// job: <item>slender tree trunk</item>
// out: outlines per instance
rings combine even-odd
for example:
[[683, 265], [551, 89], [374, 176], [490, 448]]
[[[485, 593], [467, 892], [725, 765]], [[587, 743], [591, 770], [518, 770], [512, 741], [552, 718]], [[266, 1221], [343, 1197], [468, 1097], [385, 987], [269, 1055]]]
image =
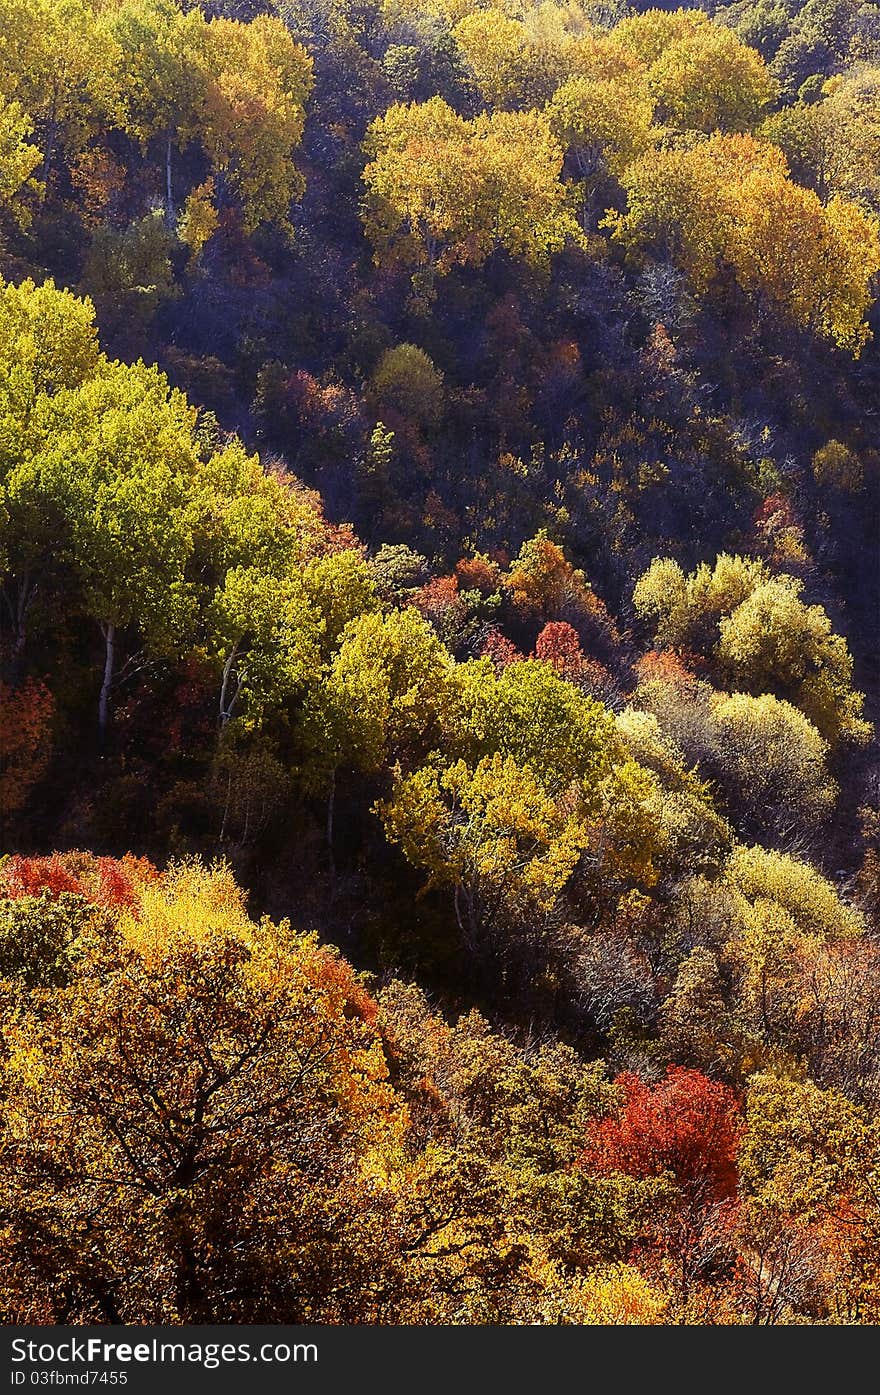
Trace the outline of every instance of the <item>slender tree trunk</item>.
[[102, 738], [106, 735], [109, 718], [109, 700], [113, 679], [115, 655], [115, 646], [116, 628], [113, 623], [102, 624], [102, 630], [105, 641], [105, 660], [102, 684], [99, 701], [99, 710], [98, 714], [99, 728]]
[[2, 593], [11, 622], [13, 638], [10, 668], [13, 684], [18, 684], [21, 674], [27, 638], [27, 619], [36, 588], [31, 584], [30, 577], [26, 574], [21, 578], [16, 593], [4, 589]]
[[231, 765], [228, 774], [226, 795], [225, 799], [222, 823], [219, 837], [222, 844], [226, 836], [226, 830], [229, 813], [231, 798], [232, 780], [233, 778]]
[[330, 790], [327, 807], [326, 832], [327, 843], [332, 853], [336, 784], [336, 773], [335, 769], [331, 776]]
[[172, 136], [169, 132], [167, 139], [166, 146], [165, 173], [166, 177], [166, 224], [171, 229], [174, 224], [174, 214], [172, 180], [172, 155], [173, 145]]
[[239, 642], [236, 641], [224, 664], [219, 702], [218, 719], [218, 724], [220, 731], [231, 718], [241, 685], [240, 675], [235, 694], [229, 699], [229, 689], [234, 665], [239, 653]]
[[26, 624], [28, 611], [30, 607], [32, 596], [29, 580], [25, 577], [22, 581], [19, 589], [16, 610], [16, 630], [14, 648], [16, 660], [20, 659], [26, 644]]
[[53, 95], [51, 108], [47, 118], [43, 143], [43, 189], [42, 200], [45, 204], [48, 197], [52, 181], [52, 170], [57, 140], [58, 125], [57, 114], [58, 97], [57, 86]]
[[335, 862], [333, 842], [336, 787], [336, 771], [334, 770], [331, 777], [330, 791], [327, 804], [326, 831], [326, 837], [331, 873], [335, 875]]

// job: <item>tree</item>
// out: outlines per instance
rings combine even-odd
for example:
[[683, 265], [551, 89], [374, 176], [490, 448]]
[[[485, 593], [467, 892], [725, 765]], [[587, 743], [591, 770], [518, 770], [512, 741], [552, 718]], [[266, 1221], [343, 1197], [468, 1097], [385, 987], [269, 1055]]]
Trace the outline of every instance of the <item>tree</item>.
[[106, 9], [103, 23], [112, 41], [115, 60], [113, 77], [114, 123], [146, 152], [154, 142], [160, 147], [163, 173], [162, 190], [166, 223], [173, 228], [176, 208], [173, 168], [173, 151], [181, 151], [195, 139], [198, 131], [197, 109], [207, 81], [200, 50], [206, 22], [198, 9], [186, 15], [173, 0], [122, 0]]
[[549, 792], [555, 795], [577, 781], [587, 802], [594, 796], [617, 751], [612, 717], [602, 705], [583, 694], [539, 659], [513, 662], [496, 675], [487, 658], [457, 666], [450, 680], [450, 710], [448, 733], [449, 744], [471, 762], [498, 753], [529, 769]]
[[827, 746], [814, 726], [796, 708], [766, 693], [757, 698], [738, 693], [720, 699], [714, 706], [712, 724], [713, 748], [708, 764], [723, 784], [734, 822], [744, 836], [797, 839], [802, 833], [809, 833], [833, 807], [837, 786], [827, 773]]
[[[631, 809], [628, 816], [633, 830], [641, 823], [644, 842], [655, 846], [657, 857], [665, 873], [690, 870], [699, 864], [716, 870], [730, 849], [734, 832], [716, 808], [714, 789], [690, 763], [691, 753], [685, 754], [676, 741], [676, 737], [688, 736], [687, 730], [672, 731], [666, 712], [662, 724], [654, 712], [627, 707], [615, 719], [617, 733], [643, 781], [649, 772], [653, 778], [644, 791], [640, 818]], [[636, 691], [640, 701], [647, 701], [642, 687]], [[625, 829], [628, 814], [624, 812], [622, 821]]]
[[99, 624], [104, 642], [104, 661], [97, 720], [102, 734], [108, 728], [119, 632], [133, 625], [150, 650], [177, 645], [191, 620], [192, 598], [185, 571], [193, 549], [192, 480], [199, 466], [193, 439], [195, 413], [181, 393], [170, 389], [161, 372], [138, 365], [109, 364], [75, 392], [57, 394], [52, 400], [50, 419], [54, 433], [49, 469], [63, 478], [72, 554], [86, 613]]
[[541, 921], [553, 912], [587, 842], [584, 824], [560, 802], [552, 799], [532, 773], [509, 756], [498, 753], [482, 758], [473, 769], [461, 761], [443, 770], [426, 766], [397, 783], [391, 799], [377, 806], [390, 841], [399, 843], [408, 861], [430, 873], [427, 885], [449, 885], [452, 889], [459, 928], [470, 953], [480, 964], [504, 955], [497, 939], [499, 930], [529, 926], [540, 937]]
[[827, 741], [846, 738], [859, 742], [868, 738], [868, 728], [862, 717], [863, 696], [852, 688], [853, 661], [844, 639], [832, 631], [830, 619], [820, 605], [808, 606], [801, 598], [803, 581], [784, 573], [773, 577], [761, 561], [721, 554], [712, 569], [704, 563], [687, 577], [673, 559], [655, 559], [636, 585], [633, 602], [639, 615], [651, 619], [661, 643], [704, 652], [713, 657], [719, 677], [730, 685], [759, 694], [770, 691], [798, 706]]
[[303, 583], [306, 593], [323, 621], [323, 655], [326, 660], [337, 650], [342, 636], [350, 622], [365, 614], [376, 612], [379, 608], [375, 581], [368, 563], [356, 549], [348, 548], [317, 557], [308, 562], [303, 573]]
[[813, 1292], [822, 1312], [839, 1322], [874, 1322], [877, 1310], [877, 1266], [878, 1210], [875, 1180], [878, 1143], [876, 1121], [836, 1090], [823, 1090], [810, 1080], [793, 1080], [765, 1071], [752, 1076], [746, 1103], [746, 1126], [741, 1149], [742, 1186], [758, 1214], [776, 1218], [783, 1228], [797, 1227], [800, 1221], [813, 1225], [816, 1244]]
[[627, 76], [611, 78], [573, 77], [557, 89], [548, 107], [553, 131], [572, 156], [578, 176], [590, 186], [606, 169], [616, 176], [657, 141], [659, 133], [654, 124], [654, 103], [641, 84]]
[[830, 192], [869, 202], [876, 210], [880, 204], [880, 119], [877, 114], [880, 95], [880, 66], [856, 66], [852, 73], [831, 78], [825, 88], [827, 96], [819, 109], [824, 119], [830, 142], [827, 185]]
[[[392, 981], [379, 1002], [338, 953], [282, 925], [248, 920], [242, 895], [223, 864], [208, 870], [191, 861], [137, 877], [125, 861], [134, 898], [95, 903], [96, 860], [77, 854], [15, 869], [29, 890], [0, 900], [0, 962], [14, 997], [2, 1070], [7, 1109], [0, 1132], [0, 1175], [3, 1181], [0, 1312], [44, 1319], [227, 1317], [234, 1321], [439, 1322], [523, 1320], [563, 1300], [571, 1264], [613, 1263], [637, 1229], [646, 1200], [638, 1186], [595, 1179], [572, 1167], [584, 1128], [610, 1093], [599, 1072], [562, 1045], [520, 1051], [473, 1012], [452, 1027], [431, 1014], [415, 987]], [[267, 1241], [266, 1215], [277, 1218]]]
[[647, 76], [647, 86], [656, 103], [659, 122], [682, 131], [692, 130], [707, 133], [753, 130], [776, 93], [776, 85], [761, 56], [743, 43], [731, 30], [721, 25], [704, 23], [666, 46], [651, 66]]
[[7, 102], [0, 96], [0, 209], [18, 226], [27, 226], [30, 216], [25, 194], [38, 191], [39, 185], [32, 177], [42, 158], [41, 150], [27, 139], [33, 132], [33, 124], [18, 102]]
[[[238, 206], [245, 229], [252, 232], [264, 219], [287, 229], [290, 203], [301, 195], [305, 183], [293, 160], [302, 138], [306, 103], [312, 84], [312, 62], [279, 18], [260, 13], [248, 23], [226, 18], [207, 19], [199, 7], [184, 12], [173, 0], [122, 0], [106, 14], [106, 26], [116, 45], [116, 123], [145, 149], [155, 142], [162, 147], [165, 217], [171, 227], [177, 219], [172, 167], [173, 151], [197, 142], [210, 163], [215, 194], [221, 206], [232, 201]], [[188, 205], [190, 234], [194, 206]]]
[[626, 1264], [620, 1264], [604, 1270], [598, 1269], [592, 1273], [575, 1290], [572, 1320], [587, 1325], [661, 1325], [668, 1308], [668, 1296], [656, 1286], [651, 1284], [636, 1267]]
[[21, 663], [27, 637], [29, 619], [41, 591], [46, 593], [69, 561], [64, 479], [52, 463], [55, 426], [48, 403], [55, 394], [80, 388], [97, 370], [100, 358], [92, 304], [56, 287], [51, 280], [39, 287], [29, 278], [17, 286], [0, 282], [0, 490], [0, 562], [4, 562], [3, 597], [11, 629], [14, 666]]
[[[75, 589], [67, 604], [99, 622], [104, 640], [104, 667], [99, 704], [99, 727], [107, 730], [120, 641], [128, 630], [151, 657], [178, 655], [199, 637], [205, 639], [221, 670], [220, 721], [227, 721], [240, 697], [254, 723], [264, 709], [280, 708], [321, 668], [324, 636], [323, 605], [337, 628], [370, 604], [372, 588], [363, 564], [341, 560], [352, 541], [350, 531], [329, 528], [312, 494], [268, 471], [234, 439], [212, 452], [199, 438], [196, 411], [156, 368], [107, 362], [98, 355], [91, 303], [27, 282], [18, 290], [6, 290], [5, 434], [10, 469], [6, 477], [12, 582], [6, 594], [18, 653], [23, 649], [27, 616], [39, 578], [44, 584], [58, 568]], [[311, 564], [336, 549], [341, 559], [313, 569]]]
[[455, 264], [481, 265], [497, 247], [530, 264], [545, 265], [553, 252], [582, 239], [561, 178], [563, 154], [544, 115], [536, 112], [482, 114], [469, 122], [458, 116], [440, 97], [422, 104], [394, 105], [371, 125], [364, 145], [368, 160], [363, 176], [367, 189], [364, 224], [379, 260], [395, 259], [442, 274]]
[[719, 659], [731, 676], [754, 689], [773, 688], [788, 695], [828, 740], [847, 738], [863, 742], [870, 731], [861, 715], [863, 699], [851, 686], [853, 662], [844, 638], [832, 632], [830, 620], [821, 605], [808, 606], [800, 599], [801, 583], [785, 576], [758, 585], [749, 596], [720, 622]]
[[841, 442], [830, 439], [824, 446], [814, 453], [811, 464], [814, 477], [818, 484], [845, 493], [859, 494], [864, 483], [864, 471], [858, 455]]
[[654, 64], [667, 49], [684, 40], [700, 33], [709, 26], [710, 21], [703, 10], [680, 7], [674, 10], [657, 7], [627, 16], [616, 25], [613, 31], [614, 40], [626, 51], [632, 53], [639, 62], [647, 66]]
[[203, 60], [209, 79], [201, 94], [197, 111], [199, 137], [211, 162], [220, 200], [228, 190], [240, 204], [245, 231], [253, 230], [265, 219], [287, 228], [290, 206], [303, 192], [304, 180], [293, 159], [303, 135], [306, 102], [312, 86], [312, 61], [301, 46], [294, 43], [282, 19], [261, 14], [248, 24], [220, 18], [204, 26], [202, 34]]
[[[44, 1013], [24, 1011], [8, 1040], [3, 1082], [10, 1101], [0, 1151], [4, 1187], [3, 1310], [55, 1318], [117, 1320], [148, 1315], [176, 1322], [212, 1317], [351, 1318], [382, 1310], [384, 1285], [396, 1286], [401, 1275], [380, 1277], [370, 1233], [394, 1214], [393, 1195], [379, 1179], [405, 1124], [387, 1084], [383, 1050], [350, 974], [311, 939], [271, 925], [250, 926], [229, 877], [181, 868], [144, 892], [138, 922], [121, 917], [101, 934], [82, 935], [81, 961], [73, 981], [45, 1002]], [[266, 1245], [265, 1217], [277, 1207], [280, 1227]], [[361, 1266], [370, 1253], [370, 1279]]]
[[437, 426], [443, 407], [443, 377], [424, 351], [412, 344], [400, 344], [386, 351], [373, 373], [371, 388], [379, 405], [388, 404], [397, 411], [428, 428]]
[[0, 682], [0, 805], [3, 834], [7, 834], [7, 826], [25, 805], [33, 787], [38, 784], [48, 767], [52, 746], [52, 726], [55, 704], [45, 683], [27, 680], [18, 690]]
[[46, 989], [69, 983], [76, 956], [78, 940], [94, 919], [93, 909], [76, 892], [64, 892], [55, 897], [48, 889], [31, 894], [0, 899], [0, 971], [6, 981], [20, 987]]
[[634, 1074], [625, 1074], [616, 1081], [623, 1096], [619, 1115], [600, 1121], [591, 1128], [584, 1154], [584, 1165], [606, 1172], [621, 1172], [637, 1177], [672, 1175], [688, 1205], [701, 1210], [735, 1195], [737, 1187], [737, 1150], [742, 1124], [736, 1096], [728, 1087], [693, 1070], [671, 1066], [664, 1079], [652, 1087]]
[[715, 135], [691, 148], [671, 149], [635, 161], [621, 177], [629, 199], [625, 216], [609, 215], [615, 236], [629, 242], [661, 244], [684, 268], [702, 293], [716, 280], [723, 265], [729, 266], [747, 295], [807, 330], [859, 355], [869, 333], [864, 318], [872, 302], [871, 283], [880, 265], [880, 238], [876, 221], [847, 199], [836, 197], [824, 208], [816, 194], [791, 182], [782, 152], [747, 135]]
[[[483, 101], [493, 107], [503, 108], [518, 105], [524, 96], [536, 97], [529, 79], [539, 76], [529, 71], [530, 48], [526, 28], [521, 22], [498, 11], [476, 10], [459, 21], [453, 32], [466, 65]], [[545, 100], [549, 93], [544, 91]]]
[[60, 152], [70, 159], [84, 149], [106, 124], [113, 98], [112, 74], [116, 65], [116, 46], [93, 5], [87, 0], [2, 0], [0, 7], [0, 32], [3, 36], [3, 60], [0, 66], [0, 97], [17, 104], [32, 122], [42, 156], [42, 170], [48, 178], [54, 177]]
[[563, 550], [543, 529], [524, 543], [502, 581], [518, 616], [529, 622], [568, 622], [585, 640], [604, 654], [613, 649], [618, 638], [614, 625], [602, 600], [596, 595], [582, 570], [575, 568], [565, 555]]
[[868, 205], [876, 212], [880, 204], [880, 124], [876, 115], [880, 70], [876, 64], [858, 66], [846, 73], [837, 74], [823, 83], [817, 100], [801, 100], [776, 112], [764, 122], [760, 132], [783, 150], [798, 181], [814, 189], [824, 203], [836, 193]]
[[179, 294], [171, 265], [172, 238], [165, 227], [160, 213], [151, 213], [122, 230], [104, 225], [95, 230], [83, 267], [82, 288], [95, 304], [102, 324], [108, 333], [132, 335], [148, 330], [159, 308]]
[[483, 101], [495, 108], [539, 107], [549, 100], [560, 85], [576, 74], [597, 78], [611, 77], [636, 66], [627, 53], [606, 34], [592, 29], [580, 7], [539, 4], [525, 7], [520, 18], [497, 9], [477, 9], [461, 18], [452, 31], [465, 63]]
[[[15, 411], [26, 418], [32, 412], [37, 396], [79, 387], [95, 370], [100, 357], [94, 307], [90, 302], [56, 286], [51, 279], [39, 286], [30, 278], [17, 285], [1, 282], [0, 287], [0, 361], [4, 412]], [[4, 466], [13, 462], [5, 455]]]
[[341, 766], [372, 773], [398, 761], [412, 765], [438, 743], [441, 717], [446, 705], [452, 660], [429, 624], [411, 607], [384, 615], [372, 611], [353, 618], [342, 632], [338, 649], [332, 660], [326, 680], [313, 691], [303, 717], [302, 738], [307, 760], [327, 777]]
[[196, 266], [200, 261], [205, 247], [217, 229], [219, 222], [219, 215], [213, 199], [215, 188], [213, 177], [209, 178], [191, 190], [182, 208], [177, 230], [180, 240], [190, 248], [189, 267]]
[[222, 672], [218, 708], [218, 725], [222, 728], [231, 718], [243, 715], [248, 727], [259, 727], [269, 714], [283, 715], [287, 706], [298, 696], [302, 698], [320, 669], [323, 623], [296, 573], [280, 578], [253, 568], [231, 568], [212, 600], [207, 617], [210, 647]]
[[865, 927], [857, 910], [844, 902], [831, 883], [809, 864], [801, 860], [756, 846], [740, 847], [734, 850], [725, 868], [725, 879], [739, 898], [739, 906], [775, 908], [791, 919], [800, 934], [820, 939], [858, 937]]
[[194, 484], [194, 507], [198, 521], [196, 542], [199, 574], [219, 584], [230, 568], [252, 567], [281, 578], [338, 548], [351, 546], [351, 533], [344, 527], [335, 532], [323, 516], [318, 496], [304, 489], [296, 478], [276, 468], [264, 467], [258, 456], [249, 454], [239, 439], [232, 437], [202, 460]]
[[697, 947], [680, 964], [671, 991], [662, 1004], [659, 1017], [660, 1032], [664, 1049], [676, 1064], [696, 1069], [712, 1076], [729, 1071], [737, 1066], [734, 1025], [727, 1006], [724, 985], [717, 956], [709, 949]]
[[568, 681], [587, 690], [591, 690], [599, 697], [604, 686], [610, 688], [612, 684], [611, 676], [601, 663], [587, 658], [582, 649], [578, 635], [572, 626], [564, 621], [550, 621], [541, 630], [535, 642], [534, 657], [542, 662], [548, 663], [557, 673]]

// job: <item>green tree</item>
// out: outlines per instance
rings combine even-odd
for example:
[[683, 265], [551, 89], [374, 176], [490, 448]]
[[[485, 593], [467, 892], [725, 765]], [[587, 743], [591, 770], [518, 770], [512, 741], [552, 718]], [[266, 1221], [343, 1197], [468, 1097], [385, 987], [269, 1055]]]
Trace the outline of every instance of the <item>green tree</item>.
[[4, 562], [3, 593], [16, 664], [21, 661], [35, 602], [49, 591], [69, 561], [69, 530], [65, 522], [66, 476], [54, 466], [54, 424], [50, 408], [51, 398], [60, 391], [74, 391], [95, 373], [100, 360], [93, 305], [59, 289], [50, 280], [40, 287], [27, 279], [17, 286], [0, 282], [0, 542], [0, 560]]
[[510, 757], [499, 753], [482, 758], [472, 770], [462, 761], [443, 770], [426, 766], [397, 783], [391, 799], [378, 806], [389, 840], [399, 843], [408, 861], [430, 873], [428, 884], [451, 886], [459, 928], [470, 953], [481, 963], [500, 955], [497, 932], [530, 923], [535, 931], [553, 913], [588, 841], [584, 823], [549, 796], [534, 775]]
[[186, 573], [193, 546], [192, 481], [199, 466], [193, 439], [195, 412], [157, 369], [139, 365], [108, 364], [77, 390], [56, 394], [48, 409], [53, 438], [47, 473], [61, 478], [73, 559], [85, 613], [100, 625], [105, 653], [97, 719], [102, 733], [108, 726], [119, 633], [131, 626], [152, 652], [179, 646], [191, 622], [193, 599]]
[[496, 753], [531, 771], [552, 796], [577, 781], [587, 799], [594, 795], [618, 751], [612, 715], [600, 704], [580, 692], [546, 664], [536, 660], [511, 663], [497, 677], [490, 660], [484, 659], [457, 666], [452, 678], [448, 741], [471, 764]]
[[695, 650], [713, 658], [724, 684], [759, 695], [768, 691], [797, 705], [827, 741], [847, 738], [861, 743], [871, 734], [862, 716], [864, 696], [852, 688], [853, 662], [844, 638], [834, 633], [828, 615], [820, 605], [807, 605], [801, 598], [803, 582], [785, 573], [773, 577], [762, 562], [722, 553], [713, 567], [703, 564], [687, 577], [672, 559], [655, 559], [636, 585], [633, 598], [637, 612], [651, 622], [662, 645]]
[[303, 722], [303, 738], [308, 758], [326, 777], [341, 766], [372, 773], [398, 761], [411, 765], [440, 742], [441, 718], [446, 706], [453, 662], [431, 626], [412, 608], [387, 613], [367, 612], [351, 620], [342, 632], [337, 653], [333, 656], [326, 681], [313, 692]]
[[210, 649], [221, 668], [218, 721], [221, 727], [243, 709], [247, 726], [257, 728], [269, 713], [282, 713], [287, 703], [303, 692], [320, 670], [323, 623], [297, 574], [282, 579], [253, 568], [231, 568], [210, 605], [206, 616]]

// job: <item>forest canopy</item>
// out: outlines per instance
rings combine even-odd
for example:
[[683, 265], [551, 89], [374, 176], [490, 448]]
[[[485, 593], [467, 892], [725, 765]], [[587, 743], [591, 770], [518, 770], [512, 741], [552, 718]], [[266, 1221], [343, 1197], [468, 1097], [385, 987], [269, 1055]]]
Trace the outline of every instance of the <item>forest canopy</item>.
[[637, 0], [62, 0], [0, 0], [0, 1075], [0, 1318], [7, 1323], [846, 1325], [880, 1322], [880, 944], [880, 767], [877, 749], [880, 478], [880, 20], [864, 0], [747, 0], [656, 8]]

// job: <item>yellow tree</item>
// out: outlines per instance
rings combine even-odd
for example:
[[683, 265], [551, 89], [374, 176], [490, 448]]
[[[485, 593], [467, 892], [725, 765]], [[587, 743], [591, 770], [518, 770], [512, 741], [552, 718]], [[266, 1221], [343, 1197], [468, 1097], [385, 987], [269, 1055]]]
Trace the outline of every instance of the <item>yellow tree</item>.
[[393, 1256], [397, 1190], [389, 1179], [400, 1168], [405, 1115], [393, 1097], [378, 1031], [369, 1022], [369, 1001], [346, 964], [286, 925], [251, 924], [228, 872], [183, 866], [145, 887], [132, 913], [97, 916], [79, 932], [76, 971], [68, 985], [31, 1002], [6, 1023], [3, 1090], [7, 1102], [0, 1142], [4, 1203], [0, 1305], [5, 1316], [18, 1312], [42, 1321], [247, 1320], [355, 1320], [378, 1315], [400, 1288], [403, 1264], [393, 1259], [383, 1279], [378, 1236], [385, 1230]]
[[753, 1229], [748, 1252], [754, 1269], [746, 1286], [753, 1322], [773, 1322], [787, 1301], [786, 1276], [798, 1262], [784, 1243], [784, 1237], [799, 1234], [812, 1241], [807, 1253], [811, 1262], [806, 1297], [813, 1305], [812, 1315], [837, 1323], [876, 1323], [880, 1309], [880, 1200], [877, 1189], [880, 1142], [876, 1118], [836, 1089], [823, 1089], [812, 1081], [762, 1071], [751, 1078], [746, 1103], [746, 1125], [739, 1156], [741, 1186]]
[[775, 689], [791, 698], [827, 740], [846, 738], [864, 742], [872, 730], [862, 716], [864, 697], [852, 687], [853, 661], [844, 637], [834, 633], [827, 612], [819, 605], [807, 606], [800, 597], [801, 583], [784, 575], [761, 584], [720, 622], [718, 656], [723, 666], [737, 680], [756, 690]]
[[548, 100], [559, 85], [575, 71], [586, 71], [591, 62], [597, 63], [599, 50], [611, 47], [604, 36], [596, 39], [578, 6], [540, 3], [525, 7], [521, 15], [513, 16], [497, 9], [477, 9], [460, 20], [453, 30], [455, 39], [482, 99], [490, 106], [500, 108], [539, 106]]
[[198, 7], [184, 12], [174, 0], [113, 0], [103, 17], [103, 27], [115, 43], [115, 123], [146, 148], [156, 140], [161, 146], [165, 170], [165, 203], [168, 222], [175, 221], [175, 203], [172, 175], [172, 152], [197, 141], [211, 163], [214, 187], [199, 186], [198, 201], [187, 209], [190, 234], [197, 216], [202, 230], [212, 222], [213, 196], [239, 204], [247, 231], [267, 219], [285, 226], [291, 202], [301, 194], [304, 181], [293, 160], [302, 137], [305, 103], [312, 85], [312, 62], [303, 48], [294, 42], [281, 20], [263, 15], [248, 23], [224, 19], [207, 20]]
[[661, 134], [654, 124], [654, 103], [640, 82], [633, 80], [629, 74], [607, 78], [573, 77], [557, 89], [547, 109], [552, 129], [569, 154], [583, 187], [582, 225], [586, 233], [591, 221], [597, 186], [606, 172], [618, 176], [630, 164], [654, 145]]
[[503, 108], [517, 105], [532, 85], [530, 80], [534, 75], [529, 72], [529, 47], [525, 26], [519, 21], [493, 10], [477, 10], [461, 20], [454, 29], [454, 36], [482, 99], [491, 106]]
[[459, 927], [468, 949], [480, 963], [501, 953], [498, 935], [529, 922], [535, 930], [555, 909], [589, 839], [584, 822], [561, 800], [553, 800], [532, 773], [507, 755], [486, 756], [471, 769], [463, 760], [443, 770], [428, 765], [398, 782], [391, 798], [378, 806], [389, 840], [399, 844], [410, 863], [429, 872], [428, 886], [450, 886]]
[[635, 586], [634, 602], [637, 613], [650, 620], [661, 643], [681, 649], [694, 649], [715, 660], [718, 674], [728, 685], [757, 694], [772, 692], [799, 707], [826, 740], [849, 739], [863, 742], [871, 733], [862, 716], [864, 696], [852, 687], [853, 661], [844, 637], [833, 632], [829, 617], [821, 605], [807, 605], [802, 599], [803, 582], [787, 574], [772, 576], [761, 561], [721, 553], [712, 568], [703, 563], [688, 577], [672, 558], [656, 558]]
[[656, 62], [669, 47], [699, 32], [709, 24], [708, 16], [701, 10], [680, 8], [672, 10], [654, 8], [624, 18], [612, 31], [614, 41], [644, 65], [649, 66]]
[[204, 18], [197, 9], [185, 15], [173, 0], [114, 0], [102, 13], [103, 28], [112, 41], [115, 66], [113, 77], [113, 122], [146, 151], [155, 140], [160, 146], [164, 170], [165, 216], [170, 225], [174, 219], [173, 152], [183, 150], [197, 134], [196, 109], [206, 82], [201, 43], [205, 28]]
[[101, 23], [95, 6], [83, 0], [1, 0], [0, 5], [0, 95], [8, 101], [17, 101], [33, 122], [47, 174], [53, 172], [60, 149], [68, 159], [81, 151], [92, 137], [106, 127], [112, 109], [117, 51], [112, 37]]
[[371, 125], [364, 145], [369, 158], [363, 177], [366, 185], [365, 225], [378, 259], [396, 259], [443, 274], [454, 264], [480, 265], [498, 247], [530, 264], [544, 265], [553, 252], [582, 238], [561, 177], [563, 154], [545, 115], [536, 112], [483, 114], [468, 122], [459, 116], [439, 97], [422, 104], [396, 105]]
[[578, 171], [584, 179], [593, 175], [604, 165], [616, 176], [654, 143], [660, 134], [653, 126], [654, 107], [651, 99], [640, 86], [628, 77], [596, 78], [576, 76], [557, 89], [548, 109], [553, 128], [561, 141], [575, 156]]
[[241, 206], [245, 229], [251, 231], [264, 219], [286, 227], [291, 203], [303, 194], [304, 180], [293, 159], [301, 141], [305, 118], [305, 104], [312, 87], [312, 61], [303, 48], [294, 42], [282, 20], [263, 14], [248, 24], [218, 19], [206, 25], [203, 32], [203, 60], [208, 78], [197, 113], [199, 137], [211, 161], [220, 197], [226, 188]]
[[761, 56], [739, 40], [732, 30], [723, 25], [705, 24], [680, 37], [664, 48], [647, 73], [646, 86], [657, 103], [659, 119], [665, 124], [681, 131], [724, 132], [746, 131], [753, 128], [775, 95], [776, 85]]
[[621, 176], [628, 195], [627, 215], [608, 218], [617, 238], [638, 243], [658, 243], [684, 266], [699, 291], [706, 291], [725, 265], [732, 269], [740, 285], [758, 304], [858, 355], [870, 333], [864, 319], [873, 301], [872, 282], [880, 266], [880, 234], [876, 220], [845, 199], [837, 198], [824, 208], [816, 194], [792, 183], [783, 154], [774, 147], [746, 135], [716, 135], [692, 148], [670, 149], [635, 161]]
[[28, 139], [33, 133], [33, 124], [18, 102], [7, 102], [0, 96], [0, 210], [8, 215], [18, 226], [27, 226], [30, 215], [24, 196], [28, 191], [36, 193], [41, 186], [31, 177], [43, 159], [41, 150]]

